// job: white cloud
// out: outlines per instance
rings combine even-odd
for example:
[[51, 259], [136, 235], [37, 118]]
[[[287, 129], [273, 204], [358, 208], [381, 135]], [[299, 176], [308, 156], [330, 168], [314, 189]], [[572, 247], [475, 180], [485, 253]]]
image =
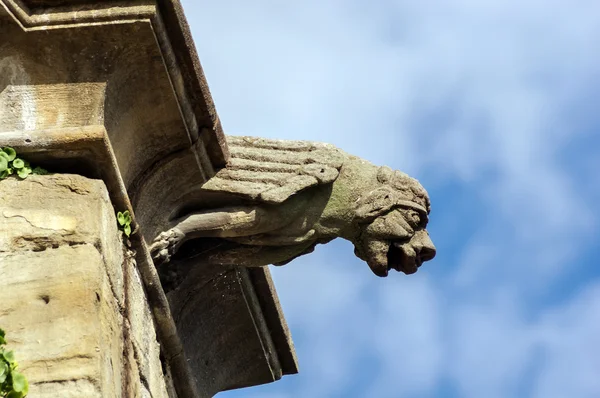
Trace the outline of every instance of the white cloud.
[[[224, 127], [233, 134], [328, 141], [379, 164], [387, 164], [419, 177], [434, 196], [432, 226], [439, 229], [435, 239], [458, 241], [452, 253], [441, 253], [427, 271], [406, 279], [395, 275], [383, 281], [371, 276], [366, 266], [353, 258], [350, 245], [332, 244], [273, 273], [299, 351], [301, 375], [261, 389], [295, 397], [342, 396], [443, 396], [439, 380], [447, 380], [461, 397], [499, 396], [582, 397], [599, 395], [598, 364], [585, 347], [598, 346], [598, 294], [590, 287], [579, 295], [544, 304], [540, 300], [567, 275], [596, 265], [579, 263], [577, 256], [597, 239], [600, 192], [584, 182], [597, 176], [598, 145], [588, 145], [567, 163], [561, 158], [566, 147], [593, 134], [580, 127], [580, 118], [590, 118], [593, 132], [600, 124], [594, 110], [572, 114], [591, 98], [600, 68], [595, 39], [600, 35], [600, 9], [596, 2], [456, 0], [451, 2], [357, 1], [300, 2], [252, 1], [183, 2]], [[469, 192], [477, 211], [467, 208], [452, 209], [442, 203], [449, 192]], [[447, 212], [444, 226], [434, 224], [440, 208]], [[576, 174], [569, 165], [580, 161], [586, 174]], [[475, 224], [471, 236], [455, 237]], [[362, 365], [366, 355], [373, 361]], [[526, 379], [533, 371], [535, 382]]]
[[533, 393], [534, 397], [575, 397], [588, 398], [597, 397], [600, 391], [600, 379], [598, 375], [600, 371], [600, 357], [597, 349], [600, 345], [600, 322], [597, 317], [600, 310], [600, 284], [596, 283], [586, 289], [570, 302], [561, 308], [552, 311], [543, 318], [539, 332], [543, 350], [543, 359]]
[[409, 281], [381, 284], [376, 301], [379, 310], [374, 321], [374, 327], [376, 334], [375, 340], [367, 342], [368, 346], [378, 357], [382, 368], [377, 378], [373, 380], [372, 388], [366, 396], [379, 397], [405, 396], [409, 394], [421, 394], [429, 392], [443, 374], [442, 362], [445, 356], [442, 326], [444, 321], [440, 295], [436, 290], [436, 286], [426, 277], [420, 275]]
[[319, 250], [310, 256], [299, 259], [285, 269], [274, 269], [273, 273], [282, 304], [299, 351], [301, 372], [310, 378], [310, 383], [303, 384], [294, 391], [294, 396], [308, 397], [325, 396], [342, 396], [357, 374], [364, 371], [364, 347], [368, 347], [368, 355], [378, 370], [371, 376], [367, 377], [369, 396], [388, 397], [390, 390], [412, 392], [427, 391], [440, 375], [443, 349], [440, 338], [440, 303], [433, 284], [425, 275], [417, 275], [412, 282], [399, 280], [393, 281], [375, 278], [365, 264], [353, 258], [351, 244], [335, 241], [334, 248], [340, 254], [332, 256], [329, 250]]
[[534, 337], [530, 328], [524, 321], [517, 300], [506, 293], [497, 297], [485, 297], [487, 303], [462, 303], [452, 316], [450, 351], [447, 365], [451, 375], [458, 385], [462, 397], [482, 397], [499, 398], [517, 396], [516, 391], [528, 364], [528, 360], [532, 353]]

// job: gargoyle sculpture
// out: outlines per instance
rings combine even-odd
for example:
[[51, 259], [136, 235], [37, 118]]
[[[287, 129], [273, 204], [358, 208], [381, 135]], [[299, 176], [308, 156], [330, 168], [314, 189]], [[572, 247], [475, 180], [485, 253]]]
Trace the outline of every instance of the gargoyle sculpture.
[[423, 262], [432, 259], [437, 252], [426, 230], [430, 205], [428, 194], [418, 181], [401, 172], [385, 167], [378, 167], [327, 144], [301, 141], [272, 140], [259, 138], [229, 136], [228, 141], [231, 158], [226, 166], [201, 187], [206, 195], [213, 196], [212, 205], [174, 220], [170, 229], [159, 234], [150, 248], [156, 265], [166, 263], [185, 241], [194, 240], [185, 246], [202, 246], [202, 250], [195, 250], [194, 257], [200, 256], [203, 262], [215, 265], [263, 266], [271, 264], [282, 265], [299, 256], [313, 251], [316, 245], [341, 237], [353, 242], [357, 256], [366, 262], [377, 276], [386, 276], [391, 268], [412, 275]]

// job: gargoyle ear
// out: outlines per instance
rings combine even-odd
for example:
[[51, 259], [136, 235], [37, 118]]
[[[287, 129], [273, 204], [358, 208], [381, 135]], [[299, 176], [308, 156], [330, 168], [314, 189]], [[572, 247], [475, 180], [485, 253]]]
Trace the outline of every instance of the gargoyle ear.
[[372, 191], [364, 197], [357, 201], [356, 210], [356, 216], [358, 220], [362, 222], [369, 221], [390, 210], [395, 204], [397, 200], [395, 192], [389, 187], [381, 187]]

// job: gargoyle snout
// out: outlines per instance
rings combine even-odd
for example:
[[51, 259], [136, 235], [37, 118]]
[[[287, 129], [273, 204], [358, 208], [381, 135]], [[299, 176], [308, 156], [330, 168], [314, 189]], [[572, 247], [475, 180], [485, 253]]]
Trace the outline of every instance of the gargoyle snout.
[[415, 237], [413, 247], [417, 255], [420, 259], [422, 263], [423, 262], [431, 260], [435, 257], [436, 253], [436, 249], [426, 230], [418, 232]]

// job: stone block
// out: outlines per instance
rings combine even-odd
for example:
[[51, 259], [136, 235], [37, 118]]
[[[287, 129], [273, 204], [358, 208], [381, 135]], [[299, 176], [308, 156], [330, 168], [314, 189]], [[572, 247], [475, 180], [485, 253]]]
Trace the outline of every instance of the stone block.
[[0, 234], [0, 273], [3, 283], [0, 293], [0, 326], [6, 330], [10, 348], [15, 350], [22, 371], [30, 381], [30, 396], [51, 397], [83, 396], [90, 397], [120, 396], [122, 367], [123, 333], [121, 310], [124, 304], [123, 276], [120, 272], [122, 261], [122, 245], [115, 224], [113, 211], [103, 182], [78, 176], [58, 175], [54, 176], [33, 176], [23, 181], [12, 178], [0, 182], [0, 220], [2, 227]]
[[31, 176], [24, 180], [10, 178], [0, 182], [0, 272], [2, 283], [0, 291], [0, 325], [6, 332], [10, 349], [15, 351], [21, 370], [30, 382], [30, 397], [168, 397], [160, 359], [160, 348], [156, 338], [155, 326], [140, 277], [134, 263], [126, 256], [112, 206], [104, 182], [74, 175], [53, 175], [49, 176]]

